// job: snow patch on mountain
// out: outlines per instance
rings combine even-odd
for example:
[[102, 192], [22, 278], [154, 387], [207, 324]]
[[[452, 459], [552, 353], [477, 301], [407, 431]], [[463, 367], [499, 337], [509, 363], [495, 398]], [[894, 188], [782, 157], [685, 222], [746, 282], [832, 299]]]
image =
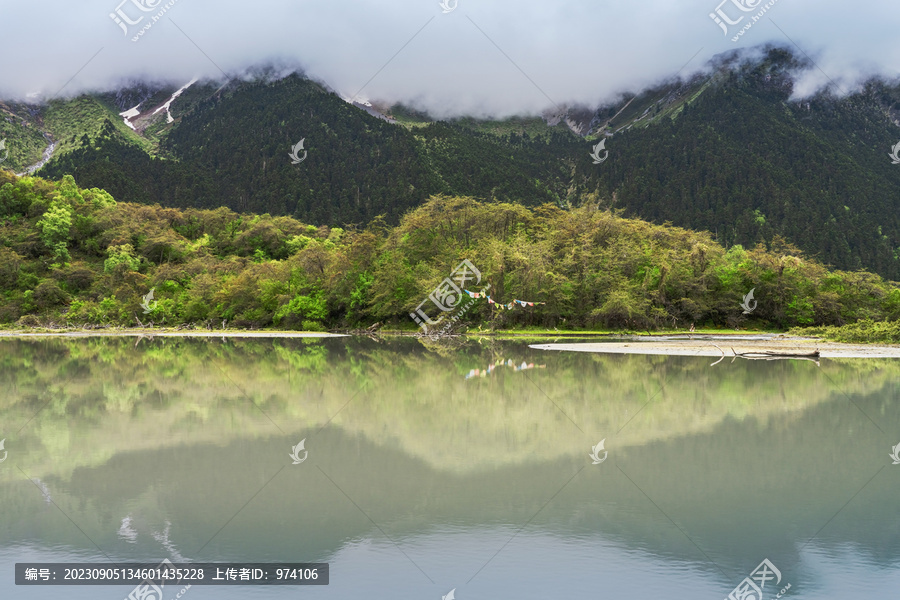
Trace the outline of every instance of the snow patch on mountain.
[[170, 123], [174, 122], [174, 118], [171, 116], [170, 107], [173, 101], [179, 96], [189, 87], [195, 83], [198, 79], [196, 77], [181, 88], [172, 94], [172, 96], [162, 105], [153, 112], [154, 115], [164, 110], [166, 111], [167, 117], [167, 122]]
[[140, 109], [139, 111], [140, 103], [134, 107], [126, 111], [119, 113], [119, 116], [122, 116], [125, 124], [133, 130], [136, 131], [135, 127], [132, 123], [130, 119], [139, 115], [140, 115]]

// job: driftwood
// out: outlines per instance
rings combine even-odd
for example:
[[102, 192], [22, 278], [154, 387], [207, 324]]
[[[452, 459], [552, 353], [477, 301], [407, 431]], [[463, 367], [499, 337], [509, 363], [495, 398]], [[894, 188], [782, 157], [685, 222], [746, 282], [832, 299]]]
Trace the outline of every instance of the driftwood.
[[[143, 333], [140, 333], [138, 338], [134, 346], [136, 348], [139, 344], [141, 341], [145, 339], [145, 336]], [[152, 342], [154, 338], [154, 334], [150, 334], [146, 336], [147, 340], [148, 338]]]
[[382, 322], [378, 322], [364, 329], [363, 328], [343, 329], [332, 329], [328, 330], [328, 333], [333, 333], [367, 337], [375, 341], [382, 341], [379, 337], [381, 335], [379, 330], [382, 326]]
[[[738, 357], [750, 360], [809, 360], [819, 366], [820, 353], [818, 349], [807, 352], [798, 351], [794, 352], [790, 351], [772, 351], [766, 350], [745, 352], [737, 353], [732, 346], [731, 350], [733, 354], [732, 363]], [[723, 360], [726, 356], [725, 352], [717, 345], [713, 344], [722, 353], [722, 357], [717, 361], [709, 366], [714, 366]]]
[[761, 351], [737, 353], [732, 347], [732, 352], [737, 356], [744, 358], [756, 359], [779, 358], [819, 358], [820, 354], [818, 349], [811, 352], [783, 352]]

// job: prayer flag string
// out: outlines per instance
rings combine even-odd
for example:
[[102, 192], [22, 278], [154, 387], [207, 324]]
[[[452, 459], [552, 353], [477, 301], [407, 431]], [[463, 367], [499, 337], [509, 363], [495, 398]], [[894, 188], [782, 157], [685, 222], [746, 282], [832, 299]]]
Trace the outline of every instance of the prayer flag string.
[[511, 310], [517, 305], [521, 307], [533, 307], [537, 305], [543, 305], [547, 302], [542, 302], [526, 301], [515, 299], [511, 302], [505, 304], [498, 302], [493, 299], [486, 292], [472, 292], [468, 290], [462, 290], [473, 299], [486, 298], [489, 305], [496, 305], [496, 307], [500, 309]]

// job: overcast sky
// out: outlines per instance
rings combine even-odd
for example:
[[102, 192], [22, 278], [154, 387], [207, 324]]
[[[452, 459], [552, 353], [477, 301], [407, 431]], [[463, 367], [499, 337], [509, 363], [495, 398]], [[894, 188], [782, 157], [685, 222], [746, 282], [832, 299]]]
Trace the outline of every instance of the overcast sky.
[[[299, 68], [344, 95], [407, 102], [441, 116], [463, 113], [500, 116], [538, 112], [553, 105], [581, 103], [593, 106], [682, 71], [685, 75], [698, 70], [716, 53], [773, 42], [801, 49], [817, 63], [798, 88], [806, 94], [830, 78], [848, 90], [862, 77], [878, 73], [894, 79], [900, 72], [900, 3], [895, 0], [778, 0], [735, 42], [731, 38], [767, 4], [757, 0], [663, 0], [445, 0], [450, 12], [444, 12], [438, 0], [89, 0], [0, 0], [0, 98], [22, 98], [31, 93], [68, 96], [84, 90], [116, 87], [129, 79], [154, 78], [183, 84], [194, 77], [219, 77], [237, 74], [254, 65], [275, 63], [287, 69]], [[709, 16], [719, 7], [724, 18], [741, 23], [727, 26], [728, 34]], [[164, 14], [135, 43], [131, 38], [169, 4]], [[754, 8], [745, 13], [737, 5]]]

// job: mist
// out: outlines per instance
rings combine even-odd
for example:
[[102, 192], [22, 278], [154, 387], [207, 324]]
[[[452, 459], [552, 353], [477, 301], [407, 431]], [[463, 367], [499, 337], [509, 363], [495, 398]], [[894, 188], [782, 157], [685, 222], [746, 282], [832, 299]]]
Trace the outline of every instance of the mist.
[[[703, 70], [711, 57], [724, 52], [773, 44], [788, 47], [813, 62], [800, 74], [795, 95], [802, 98], [828, 85], [845, 94], [873, 75], [894, 79], [900, 69], [900, 46], [895, 42], [900, 23], [900, 8], [890, 3], [786, 0], [699, 0], [667, 1], [581, 0], [534, 1], [394, 0], [389, 3], [366, 0], [271, 0], [260, 4], [225, 0], [213, 3], [194, 0], [86, 0], [77, 4], [56, 0], [35, 4], [3, 0], [0, 4], [2, 66], [0, 70], [0, 98], [37, 101], [117, 88], [137, 80], [166, 81], [178, 86], [195, 77], [221, 79], [243, 76], [253, 67], [272, 64], [282, 73], [298, 70], [325, 84], [345, 98], [402, 102], [441, 118], [461, 114], [498, 117], [529, 114], [576, 104], [594, 106], [677, 75], [684, 76]], [[717, 25], [710, 13], [738, 23]]]

